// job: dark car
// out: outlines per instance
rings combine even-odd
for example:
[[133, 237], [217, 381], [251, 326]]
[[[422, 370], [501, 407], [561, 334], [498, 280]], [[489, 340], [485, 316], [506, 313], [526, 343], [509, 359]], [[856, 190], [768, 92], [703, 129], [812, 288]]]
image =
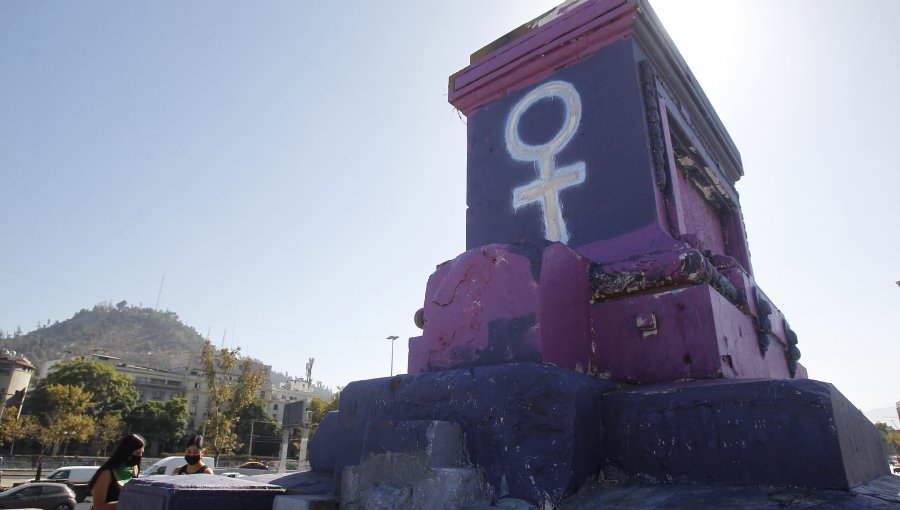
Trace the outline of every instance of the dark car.
[[49, 482], [31, 482], [10, 489], [0, 493], [0, 509], [34, 508], [44, 510], [74, 510], [76, 504], [74, 492], [67, 486], [59, 483]]
[[246, 462], [236, 467], [242, 469], [252, 469], [267, 470], [270, 468], [265, 464], [260, 462], [254, 461], [249, 461], [251, 462]]

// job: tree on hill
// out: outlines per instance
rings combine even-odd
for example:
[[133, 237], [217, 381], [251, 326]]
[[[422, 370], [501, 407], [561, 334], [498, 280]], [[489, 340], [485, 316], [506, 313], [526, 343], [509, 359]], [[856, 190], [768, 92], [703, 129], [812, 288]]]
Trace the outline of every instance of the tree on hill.
[[200, 351], [204, 341], [197, 331], [181, 322], [176, 313], [128, 305], [123, 301], [113, 306], [108, 304], [99, 304], [90, 309], [82, 309], [69, 319], [23, 334], [20, 329], [17, 338], [8, 331], [5, 339], [0, 340], [0, 346], [22, 353], [37, 366], [47, 361], [57, 359], [68, 350], [76, 355], [89, 355], [94, 349], [104, 349], [106, 354], [119, 358], [123, 362], [169, 370], [182, 368], [187, 355]]
[[112, 414], [123, 419], [138, 401], [139, 396], [131, 379], [124, 375], [117, 373], [113, 367], [103, 363], [84, 360], [76, 360], [57, 365], [56, 370], [49, 374], [30, 395], [26, 402], [25, 408], [28, 414], [44, 415], [53, 404], [47, 394], [47, 387], [55, 385], [68, 385], [91, 391], [92, 397], [91, 415], [97, 417]]

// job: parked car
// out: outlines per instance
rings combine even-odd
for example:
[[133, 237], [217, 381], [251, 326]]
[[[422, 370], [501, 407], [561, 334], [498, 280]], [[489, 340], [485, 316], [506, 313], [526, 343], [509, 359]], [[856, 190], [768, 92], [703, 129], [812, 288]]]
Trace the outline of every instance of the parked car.
[[49, 481], [59, 483], [63, 483], [73, 490], [77, 502], [82, 502], [88, 496], [88, 483], [98, 469], [98, 466], [65, 466], [57, 469], [50, 473], [46, 478], [42, 478], [42, 481]]
[[239, 469], [252, 469], [267, 470], [270, 468], [266, 464], [256, 461], [248, 461], [236, 467]]
[[44, 510], [74, 510], [76, 504], [74, 491], [62, 483], [52, 482], [31, 482], [10, 489], [0, 493], [0, 508], [11, 509], [30, 508]]
[[[172, 475], [175, 469], [186, 464], [186, 462], [183, 456], [171, 456], [159, 460], [146, 469], [141, 472], [141, 477], [150, 476]], [[212, 469], [215, 468], [215, 459], [212, 457], [203, 457], [202, 459], [203, 463]]]

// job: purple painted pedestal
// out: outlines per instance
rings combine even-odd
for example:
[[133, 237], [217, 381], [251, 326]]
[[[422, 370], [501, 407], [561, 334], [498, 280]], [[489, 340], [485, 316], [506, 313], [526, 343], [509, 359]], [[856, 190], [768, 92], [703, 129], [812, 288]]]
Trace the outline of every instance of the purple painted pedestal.
[[[608, 283], [590, 288], [588, 274], [591, 263], [561, 243], [537, 243], [529, 245], [490, 245], [469, 250], [452, 261], [442, 264], [429, 280], [426, 291], [424, 335], [409, 340], [409, 369], [411, 373], [524, 361], [541, 362], [618, 381], [641, 384], [693, 379], [734, 378], [806, 378], [805, 368], [791, 374], [789, 348], [781, 320], [778, 329], [765, 334], [769, 344], [762, 348], [757, 320], [746, 305], [739, 307], [724, 297], [719, 290], [726, 286], [733, 295], [743, 295], [696, 250], [670, 251], [664, 256], [642, 259], [641, 282], [626, 278], [638, 270], [622, 270], [623, 265], [594, 269], [594, 280]], [[613, 281], [624, 282], [616, 295]], [[591, 305], [592, 296], [603, 299]]]
[[[351, 383], [341, 395], [340, 411], [323, 421], [311, 445], [312, 466], [350, 474], [345, 501], [362, 508], [373, 494], [409, 502], [401, 496], [426, 493], [435, 478], [415, 476], [416, 466], [458, 457], [434, 454], [431, 421], [441, 421], [443, 429], [461, 430], [471, 463], [455, 487], [481, 498], [481, 474], [496, 498], [509, 495], [552, 509], [590, 479], [739, 485], [790, 484], [846, 489], [873, 479], [884, 469], [877, 431], [829, 385], [807, 380], [793, 330], [755, 281], [735, 182], [744, 174], [740, 154], [699, 85], [645, 0], [579, 0], [567, 2], [474, 54], [471, 65], [450, 77], [449, 101], [466, 115], [468, 136], [466, 252], [439, 266], [427, 283], [423, 309], [415, 315], [423, 333], [409, 344], [409, 375]], [[723, 499], [706, 501], [677, 490], [668, 491], [689, 508], [703, 508]], [[409, 476], [378, 476], [390, 464], [410, 470]], [[457, 451], [449, 439], [443, 451]]]

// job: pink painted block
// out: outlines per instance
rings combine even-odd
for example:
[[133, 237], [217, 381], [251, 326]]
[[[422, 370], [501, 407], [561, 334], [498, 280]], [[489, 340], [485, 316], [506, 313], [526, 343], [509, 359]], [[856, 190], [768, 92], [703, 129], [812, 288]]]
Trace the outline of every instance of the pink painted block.
[[[597, 335], [597, 369], [607, 378], [641, 384], [712, 378], [790, 378], [784, 339], [776, 336], [765, 353], [761, 354], [757, 330], [751, 317], [744, 314], [709, 285], [703, 284], [679, 289], [630, 296], [593, 305], [591, 315]], [[796, 377], [805, 377], [805, 370], [798, 369]], [[774, 331], [775, 335], [783, 335], [783, 331]]]
[[590, 339], [590, 290], [587, 278], [588, 261], [566, 246], [558, 243], [543, 243], [526, 248], [494, 244], [473, 249], [440, 266], [428, 280], [424, 310], [425, 325], [422, 337], [409, 339], [409, 373], [521, 361], [546, 362], [580, 371], [589, 371], [593, 363]]

